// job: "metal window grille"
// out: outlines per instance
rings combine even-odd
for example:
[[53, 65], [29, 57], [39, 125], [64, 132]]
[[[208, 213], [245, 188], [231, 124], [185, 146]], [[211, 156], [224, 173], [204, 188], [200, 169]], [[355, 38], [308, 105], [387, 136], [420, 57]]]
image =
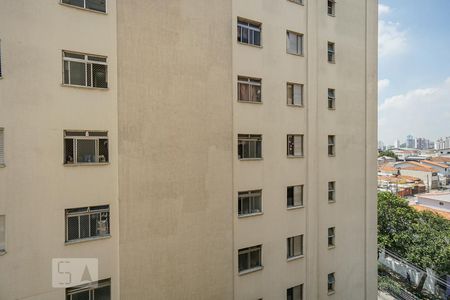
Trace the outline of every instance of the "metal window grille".
[[262, 88], [261, 79], [238, 76], [238, 100], [240, 101], [257, 102], [261, 102], [261, 90]]
[[5, 150], [4, 133], [4, 129], [2, 128], [0, 128], [0, 166], [3, 166], [5, 163]]
[[66, 242], [77, 240], [87, 239], [97, 237], [110, 236], [110, 209], [108, 204], [103, 206], [85, 207], [82, 208], [66, 209], [65, 213], [66, 215]]
[[335, 102], [336, 98], [335, 93], [335, 89], [328, 89], [328, 109], [335, 109]]
[[303, 135], [288, 135], [287, 138], [287, 155], [290, 156], [303, 156]]
[[237, 29], [237, 38], [238, 42], [246, 44], [249, 44], [259, 46], [261, 45], [261, 24], [259, 24], [255, 22], [251, 22], [242, 20], [238, 20]]
[[287, 258], [291, 258], [301, 256], [303, 255], [303, 235], [300, 235], [296, 236], [287, 238]]
[[301, 106], [303, 105], [303, 84], [287, 83], [287, 101], [288, 105]]
[[328, 201], [330, 202], [334, 202], [335, 200], [335, 182], [333, 181], [328, 183]]
[[62, 3], [82, 8], [101, 12], [106, 12], [106, 0], [61, 0], [61, 4]]
[[107, 59], [106, 57], [83, 54], [76, 53], [65, 51], [63, 51], [63, 80], [64, 84], [69, 85], [100, 88], [108, 88], [107, 69]]
[[328, 62], [333, 63], [335, 63], [335, 44], [330, 42], [328, 42]]
[[260, 135], [253, 135], [239, 134], [238, 137], [238, 158], [241, 159], [257, 159], [262, 158], [262, 136]]
[[288, 300], [303, 300], [303, 284], [300, 284], [300, 285], [287, 289], [286, 298]]
[[6, 216], [4, 215], [0, 215], [0, 253], [5, 252], [6, 250]]
[[64, 133], [64, 147], [65, 151], [64, 156], [64, 164], [81, 164], [104, 163], [109, 162], [109, 147], [108, 132], [104, 131], [70, 131], [66, 130]]
[[329, 273], [328, 276], [328, 293], [330, 293], [334, 292], [335, 288], [335, 273]]
[[328, 15], [333, 16], [335, 16], [335, 1], [333, 0], [328, 0], [327, 11]]
[[238, 192], [238, 215], [240, 216], [259, 213], [262, 211], [262, 190], [254, 190], [250, 191]]
[[303, 55], [303, 34], [296, 33], [289, 31], [287, 31], [287, 52], [291, 54], [302, 55]]
[[334, 156], [335, 154], [335, 136], [333, 135], [329, 135], [328, 138], [328, 155], [330, 156]]
[[298, 207], [303, 206], [303, 185], [298, 185], [296, 186], [291, 186], [287, 187], [287, 207]]
[[239, 272], [261, 267], [262, 265], [262, 258], [261, 260], [262, 252], [262, 245], [257, 245], [259, 246], [255, 246], [247, 248], [239, 249], [238, 254], [238, 258]]
[[328, 246], [331, 247], [335, 246], [335, 227], [332, 227], [328, 228]]
[[81, 299], [86, 300], [95, 300], [99, 299], [103, 300], [107, 300], [111, 299], [111, 279], [107, 279], [94, 282], [74, 287], [68, 288], [66, 290], [66, 300], [77, 300]]

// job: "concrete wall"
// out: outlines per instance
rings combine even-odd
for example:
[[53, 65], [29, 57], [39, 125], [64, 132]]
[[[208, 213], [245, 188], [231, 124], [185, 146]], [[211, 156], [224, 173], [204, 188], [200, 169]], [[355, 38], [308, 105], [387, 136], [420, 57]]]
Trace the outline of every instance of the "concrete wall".
[[118, 2], [119, 103], [120, 207], [121, 299], [232, 299], [232, 155], [231, 18], [231, 2], [215, 0], [144, 1], [128, 0]]
[[[64, 299], [65, 289], [52, 289], [51, 284], [51, 259], [61, 257], [86, 257], [99, 259], [99, 278], [112, 278], [112, 294], [115, 300], [118, 296], [118, 194], [117, 183], [118, 163], [117, 142], [116, 12], [115, 1], [108, 1], [109, 14], [100, 14], [62, 5], [56, 0], [29, 1], [25, 0], [1, 0], [0, 5], [0, 31], [3, 77], [0, 81], [0, 126], [5, 128], [6, 168], [0, 168], [0, 214], [6, 214], [7, 254], [0, 256], [0, 299]], [[63, 129], [107, 130], [110, 140], [110, 164], [101, 166], [89, 166], [69, 167], [63, 165]], [[62, 86], [62, 49], [108, 56], [109, 87], [106, 91]], [[65, 208], [109, 204], [111, 208], [111, 238], [69, 245], [65, 245]]]

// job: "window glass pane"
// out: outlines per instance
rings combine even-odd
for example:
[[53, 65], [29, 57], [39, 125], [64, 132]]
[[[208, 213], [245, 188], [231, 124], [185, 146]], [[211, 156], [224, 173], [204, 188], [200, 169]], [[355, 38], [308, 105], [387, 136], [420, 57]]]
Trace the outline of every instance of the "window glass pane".
[[62, 0], [62, 3], [68, 4], [80, 7], [84, 7], [84, 0]]
[[85, 55], [84, 54], [80, 54], [69, 52], [64, 52], [64, 57], [66, 57], [78, 59], [84, 60], [85, 59]]
[[242, 201], [242, 206], [243, 214], [248, 214], [250, 213], [249, 200], [248, 198], [244, 198]]
[[68, 230], [68, 240], [72, 240], [80, 238], [79, 237], [79, 228], [78, 217], [69, 217], [67, 222]]
[[90, 222], [89, 215], [83, 215], [79, 217], [80, 221], [80, 238], [86, 238], [90, 237], [90, 229], [89, 231], [90, 226]]
[[303, 205], [302, 196], [302, 186], [295, 186], [293, 189], [294, 204], [295, 206], [299, 206]]
[[297, 54], [298, 44], [297, 36], [293, 33], [288, 32], [288, 49], [289, 53], [292, 53]]
[[95, 140], [87, 140], [79, 139], [81, 140], [77, 140], [77, 162], [80, 163], [92, 163], [96, 162], [95, 159]]
[[249, 268], [249, 258], [248, 253], [241, 253], [243, 254], [239, 254], [239, 259], [238, 257], [239, 263], [239, 271], [245, 270]]
[[261, 44], [261, 33], [258, 31], [254, 31], [254, 44], [260, 46]]
[[249, 88], [250, 88], [248, 84], [240, 83], [238, 83], [238, 99], [242, 101], [249, 101], [250, 99], [249, 93], [250, 94]]
[[106, 139], [100, 139], [99, 142], [99, 159], [98, 157], [99, 162], [109, 162], [108, 144], [108, 140]]
[[95, 295], [94, 299], [97, 300], [109, 300], [111, 299], [110, 290], [110, 286], [106, 286], [106, 287], [99, 288], [95, 290], [94, 295]]
[[288, 187], [287, 190], [287, 205], [289, 206], [293, 206], [294, 204], [294, 191], [293, 187]]
[[262, 145], [260, 141], [256, 142], [256, 154], [255, 158], [261, 158], [262, 156], [262, 148], [261, 150], [262, 146], [261, 148]]
[[303, 295], [301, 295], [302, 289], [301, 291], [302, 286], [297, 286], [293, 288], [293, 300], [301, 300], [301, 296]]
[[253, 250], [250, 254], [250, 268], [252, 268], [260, 266], [260, 251], [258, 250]]
[[69, 61], [70, 67], [70, 84], [76, 85], [80, 85], [85, 86], [86, 82], [85, 63], [75, 62], [71, 61], [70, 63]]
[[65, 157], [64, 161], [66, 164], [70, 164], [74, 163], [73, 143], [73, 139], [64, 139], [65, 151]]
[[302, 105], [302, 86], [298, 84], [297, 84], [295, 85], [294, 86], [294, 96], [293, 94], [294, 104], [297, 105]]
[[293, 254], [294, 256], [298, 256], [302, 254], [301, 251], [301, 237], [299, 236], [297, 236], [293, 238], [293, 247], [294, 251]]
[[287, 98], [288, 104], [294, 104], [293, 95], [294, 97], [293, 86], [292, 84], [291, 84], [287, 84]]
[[84, 292], [77, 293], [72, 295], [72, 296], [71, 300], [91, 300], [89, 294], [91, 293], [88, 291], [82, 291]]
[[97, 214], [91, 214], [90, 217], [90, 236], [97, 236], [98, 234], [98, 226], [100, 221], [99, 218], [99, 214], [95, 213]]
[[242, 28], [241, 42], [244, 43], [249, 43], [249, 30], [246, 28]]
[[0, 215], [0, 251], [5, 250], [6, 248], [6, 218], [4, 215]]
[[93, 78], [92, 77], [94, 87], [107, 88], [107, 66], [105, 65], [92, 64], [92, 68]]
[[69, 63], [68, 61], [64, 61], [64, 84], [69, 84]]

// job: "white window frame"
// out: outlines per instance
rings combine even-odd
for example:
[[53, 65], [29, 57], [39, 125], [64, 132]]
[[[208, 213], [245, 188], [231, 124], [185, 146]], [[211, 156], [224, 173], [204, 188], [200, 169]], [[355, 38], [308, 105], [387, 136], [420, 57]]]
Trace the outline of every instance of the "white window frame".
[[[64, 130], [64, 165], [84, 165], [103, 164], [107, 164], [110, 162], [109, 143], [108, 131], [84, 130]], [[79, 140], [95, 140], [95, 145], [94, 162], [78, 162], [78, 150], [77, 152], [78, 144]], [[100, 140], [107, 140], [108, 145], [107, 148], [107, 157], [102, 158], [99, 152], [100, 144]], [[73, 159], [71, 163], [67, 158], [69, 154], [66, 151], [66, 140], [72, 140], [73, 144]], [[80, 133], [80, 135], [66, 135], [69, 133]], [[92, 136], [89, 135], [92, 133], [96, 134]], [[105, 135], [96, 135], [98, 134], [103, 134]]]
[[[287, 243], [287, 260], [291, 260], [299, 258], [304, 257], [304, 236], [303, 234], [295, 236], [289, 237], [286, 239]], [[298, 240], [299, 245], [300, 249], [296, 249], [295, 244], [296, 246], [296, 240]]]
[[287, 88], [287, 105], [292, 106], [303, 107], [304, 105], [304, 86], [303, 84], [288, 82], [286, 86]]
[[[286, 32], [286, 50], [288, 54], [291, 54], [299, 56], [303, 56], [304, 50], [304, 34], [288, 30]], [[295, 51], [291, 51], [290, 46], [290, 35], [294, 35], [296, 38], [297, 48]]]
[[[239, 102], [258, 103], [262, 103], [262, 79], [260, 78], [256, 78], [244, 76], [238, 76], [237, 87], [237, 97]], [[248, 87], [249, 92], [248, 95], [248, 99], [241, 99], [240, 96], [241, 95], [240, 90], [241, 85], [249, 86]], [[252, 91], [253, 91], [252, 87], [256, 87], [258, 89], [259, 87], [259, 96], [257, 93], [256, 97], [256, 100], [251, 100], [253, 95]]]
[[327, 59], [328, 63], [335, 64], [336, 60], [336, 50], [335, 43], [333, 42], [328, 41], [327, 46]]
[[[74, 243], [87, 240], [92, 240], [99, 239], [111, 236], [110, 221], [110, 205], [100, 205], [98, 206], [94, 206], [77, 208], [67, 209], [65, 211], [65, 222], [66, 226], [65, 235], [65, 243], [67, 244]], [[106, 222], [105, 233], [96, 235], [91, 235], [91, 215], [98, 215], [98, 220]], [[78, 218], [78, 239], [69, 239], [69, 218], [74, 218], [74, 217]], [[84, 217], [89, 216], [89, 237], [85, 237], [81, 238], [81, 224], [80, 220], [84, 215]]]
[[302, 134], [288, 134], [287, 137], [287, 156], [290, 157], [304, 157], [304, 135]]
[[[304, 298], [303, 294], [304, 290], [304, 285], [302, 284], [295, 286], [287, 289], [286, 292], [286, 299], [289, 300], [303, 300]], [[295, 296], [295, 291], [296, 289], [300, 290], [298, 292], [299, 298], [294, 298]], [[292, 290], [292, 298], [289, 297], [289, 290]]]
[[[65, 86], [69, 86], [89, 88], [96, 89], [109, 89], [108, 77], [109, 73], [108, 66], [108, 61], [106, 56], [97, 55], [77, 52], [75, 51], [63, 50], [62, 53], [63, 64], [62, 65], [62, 84]], [[84, 64], [85, 74], [85, 84], [83, 85], [75, 84], [71, 82], [71, 62], [75, 62]], [[106, 66], [105, 71], [106, 69], [105, 79], [106, 87], [94, 86], [94, 65], [101, 65]], [[77, 55], [84, 56], [84, 59], [79, 58], [67, 57], [66, 54], [73, 55]], [[66, 84], [65, 69], [65, 65], [66, 61], [68, 66], [68, 75], [67, 82]], [[90, 82], [88, 82], [88, 66], [90, 66]], [[99, 61], [90, 59], [90, 57], [100, 59], [105, 61]]]
[[[304, 207], [304, 185], [296, 185], [294, 186], [288, 186], [286, 190], [286, 204], [288, 209], [293, 208], [297, 208]], [[292, 189], [292, 205], [289, 204], [289, 190]], [[296, 194], [299, 198], [300, 199], [296, 199]]]
[[327, 282], [328, 284], [328, 295], [335, 293], [335, 281], [336, 283], [335, 277], [335, 273], [333, 272], [328, 274]]
[[[238, 159], [241, 160], [261, 160], [262, 158], [262, 135], [256, 134], [238, 134]], [[251, 156], [247, 157], [239, 157], [239, 148], [241, 144], [243, 148], [244, 147], [249, 147], [249, 155], [250, 153], [252, 148], [253, 149], [254, 157]], [[258, 144], [260, 145], [260, 156], [256, 156], [257, 152]]]
[[[262, 202], [262, 190], [252, 190], [248, 191], [244, 191], [238, 192], [238, 217], [243, 217], [250, 216], [259, 215], [263, 213]], [[248, 213], [243, 213], [243, 202], [245, 201], [249, 201], [250, 212]], [[259, 206], [259, 210], [254, 207], [258, 207]], [[239, 207], [240, 205], [241, 209], [239, 211]], [[260, 202], [258, 206], [257, 202]]]
[[336, 201], [336, 182], [334, 181], [329, 181], [328, 184], [328, 202], [331, 203], [337, 202]]
[[328, 109], [331, 110], [335, 110], [336, 108], [336, 90], [332, 88], [328, 88]]
[[[237, 29], [239, 32], [237, 35], [237, 41], [242, 44], [246, 45], [250, 45], [258, 47], [262, 47], [262, 24], [259, 22], [249, 20], [238, 17], [237, 22]], [[243, 30], [248, 30], [248, 42], [243, 42], [242, 39], [243, 34]], [[259, 44], [255, 43], [255, 33], [259, 33]], [[241, 40], [238, 39], [241, 38]]]
[[109, 287], [110, 293], [111, 296], [111, 279], [109, 278], [107, 279], [102, 280], [95, 282], [93, 282], [86, 284], [78, 286], [67, 288], [65, 293], [66, 297], [65, 299], [71, 300], [73, 299], [72, 295], [82, 293], [88, 291], [89, 291], [89, 300], [94, 300], [95, 298], [95, 291], [100, 288]]
[[3, 127], [0, 127], [0, 168], [3, 167], [5, 167], [5, 131]]
[[328, 135], [328, 146], [327, 153], [328, 151], [328, 156], [332, 157], [336, 156], [336, 136], [334, 135]]
[[[238, 270], [239, 274], [244, 274], [263, 269], [262, 256], [262, 245], [257, 245], [251, 247], [239, 249], [238, 252]], [[242, 254], [246, 254], [248, 257], [248, 268], [240, 270], [240, 265], [239, 258]], [[259, 265], [254, 267], [251, 267], [251, 253], [257, 251], [259, 255]]]
[[335, 227], [329, 227], [328, 230], [328, 248], [334, 248], [336, 244], [335, 242], [336, 232]]
[[[1, 215], [0, 213], [0, 256], [6, 254], [6, 215]], [[3, 247], [2, 245], [3, 243]]]
[[68, 3], [64, 3], [63, 0], [60, 0], [60, 4], [75, 8], [89, 11], [102, 14], [107, 14], [108, 12], [108, 0], [105, 0], [105, 11], [96, 10], [91, 8], [88, 8], [86, 4], [86, 2], [89, 0], [83, 0], [83, 7], [81, 6], [76, 5]]

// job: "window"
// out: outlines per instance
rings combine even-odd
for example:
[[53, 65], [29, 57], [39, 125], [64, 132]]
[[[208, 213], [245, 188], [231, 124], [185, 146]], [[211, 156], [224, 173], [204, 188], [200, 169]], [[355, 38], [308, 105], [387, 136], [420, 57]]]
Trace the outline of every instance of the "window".
[[326, 1], [328, 2], [327, 12], [329, 16], [335, 16], [335, 0], [330, 0]]
[[0, 255], [4, 254], [6, 251], [6, 219], [5, 215], [0, 215]]
[[287, 135], [287, 154], [288, 156], [301, 157], [303, 156], [303, 135]]
[[245, 44], [253, 45], [257, 46], [261, 46], [261, 24], [256, 22], [254, 22], [238, 19], [237, 32], [237, 38], [238, 42]]
[[239, 192], [238, 195], [238, 215], [241, 216], [256, 214], [261, 213], [262, 211], [262, 190], [252, 190], [254, 191], [249, 191]]
[[4, 129], [2, 128], [0, 128], [0, 167], [6, 166], [5, 165], [5, 154], [4, 137]]
[[1, 45], [1, 39], [0, 41], [0, 78], [2, 78], [2, 60]]
[[287, 238], [287, 258], [293, 258], [303, 256], [303, 235], [300, 235], [296, 236]]
[[255, 102], [260, 103], [261, 101], [261, 79], [252, 78], [240, 76], [238, 78], [238, 101]]
[[66, 289], [66, 300], [111, 300], [111, 281], [112, 280], [108, 279], [103, 280], [69, 288]]
[[239, 272], [243, 272], [262, 268], [262, 261], [261, 257], [262, 251], [262, 244], [257, 246], [247, 248], [239, 249], [238, 254], [238, 258]]
[[289, 31], [287, 31], [287, 51], [289, 54], [302, 55], [303, 55], [303, 34], [296, 33]]
[[328, 247], [334, 247], [335, 245], [335, 227], [332, 227], [328, 228]]
[[335, 136], [333, 135], [329, 135], [328, 138], [328, 156], [335, 156]]
[[65, 4], [76, 6], [78, 7], [101, 12], [106, 12], [106, 0], [62, 0], [61, 2]]
[[303, 0], [288, 0], [288, 1], [302, 5], [303, 5]]
[[100, 88], [108, 88], [107, 79], [107, 58], [105, 57], [63, 51], [63, 63], [64, 67], [63, 78], [64, 85], [69, 85], [89, 87]]
[[255, 135], [239, 134], [238, 137], [238, 158], [241, 159], [261, 159], [262, 157], [262, 136], [260, 135]]
[[335, 109], [335, 89], [333, 89], [329, 88], [328, 91], [328, 109], [332, 110]]
[[331, 42], [328, 42], [328, 62], [331, 63], [335, 63], [335, 44]]
[[286, 290], [286, 299], [289, 300], [303, 300], [303, 284], [300, 284], [300, 285], [292, 287]]
[[336, 201], [335, 196], [336, 190], [335, 192], [336, 184], [334, 181], [330, 181], [332, 182], [328, 182], [328, 201], [330, 202], [334, 202]]
[[109, 162], [108, 139], [108, 132], [104, 131], [64, 131], [64, 143], [65, 153], [64, 164], [81, 164], [104, 163]]
[[288, 105], [299, 106], [303, 106], [303, 84], [287, 83], [287, 103]]
[[329, 273], [328, 276], [328, 294], [330, 294], [334, 293], [335, 289], [335, 273], [333, 272], [334, 273]]
[[103, 205], [101, 206], [97, 206], [67, 209], [65, 210], [66, 230], [66, 242], [87, 239], [109, 236], [110, 234], [110, 210], [109, 205]]
[[288, 208], [297, 207], [302, 207], [303, 205], [303, 185], [298, 185], [296, 186], [288, 186], [287, 189], [287, 206]]

